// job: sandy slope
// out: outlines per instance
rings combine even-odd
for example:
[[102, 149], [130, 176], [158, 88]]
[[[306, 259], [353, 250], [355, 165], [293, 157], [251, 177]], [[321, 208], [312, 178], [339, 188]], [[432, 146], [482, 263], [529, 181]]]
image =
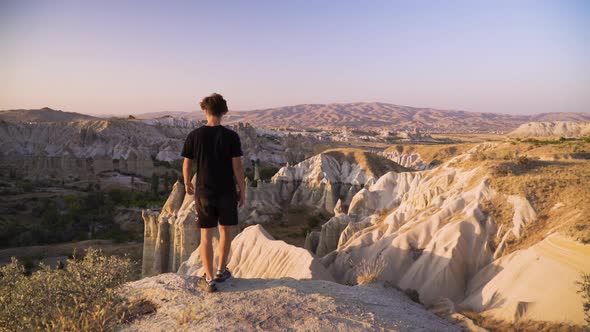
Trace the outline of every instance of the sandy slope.
[[[236, 277], [247, 278], [283, 278], [333, 280], [332, 276], [328, 273], [323, 265], [309, 252], [302, 248], [287, 244], [283, 241], [275, 240], [259, 224], [245, 228], [232, 242], [231, 254], [228, 266]], [[199, 250], [195, 250], [189, 259], [179, 267], [178, 273], [184, 275], [199, 276], [203, 273]]]
[[590, 246], [582, 244], [557, 234], [553, 234], [530, 248], [515, 252], [496, 261], [480, 271], [469, 283], [467, 293], [469, 295], [460, 306], [477, 311], [484, 311], [484, 315], [488, 315], [508, 321], [513, 321], [523, 317], [536, 320], [542, 320], [580, 324], [585, 319], [581, 307], [582, 299], [581, 295], [576, 293], [578, 288], [576, 284], [580, 276], [580, 271], [590, 271]]
[[231, 279], [220, 285], [220, 292], [211, 294], [203, 293], [194, 288], [196, 278], [186, 278], [170, 273], [137, 281], [127, 285], [122, 293], [133, 298], [143, 298], [151, 301], [159, 307], [156, 313], [141, 318], [122, 328], [125, 331], [261, 331], [385, 331], [460, 331], [457, 327], [439, 318], [394, 289], [377, 286], [346, 286], [327, 281], [313, 280], [304, 281], [291, 279]]

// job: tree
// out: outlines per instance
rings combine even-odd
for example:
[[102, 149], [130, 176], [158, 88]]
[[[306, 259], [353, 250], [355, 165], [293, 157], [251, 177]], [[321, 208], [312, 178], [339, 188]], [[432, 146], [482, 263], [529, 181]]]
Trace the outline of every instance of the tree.
[[163, 178], [164, 192], [169, 192], [170, 188], [170, 177], [168, 172], [165, 172]]
[[154, 196], [158, 196], [159, 182], [159, 176], [156, 174], [152, 174], [151, 187]]

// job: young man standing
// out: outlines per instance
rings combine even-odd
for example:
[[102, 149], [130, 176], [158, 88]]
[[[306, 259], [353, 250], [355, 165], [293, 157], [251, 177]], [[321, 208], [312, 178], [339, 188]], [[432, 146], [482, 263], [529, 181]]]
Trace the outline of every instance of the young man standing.
[[[232, 228], [238, 224], [238, 217], [237, 206], [243, 207], [245, 200], [245, 190], [244, 173], [241, 159], [242, 153], [240, 140], [237, 133], [221, 125], [222, 118], [228, 111], [226, 100], [220, 95], [215, 93], [201, 100], [200, 106], [205, 112], [207, 119], [207, 124], [192, 131], [187, 137], [181, 154], [184, 158], [183, 169], [184, 180], [186, 193], [195, 196], [195, 208], [197, 216], [197, 222], [201, 232], [200, 253], [205, 274], [198, 282], [198, 287], [209, 292], [216, 291], [215, 281], [222, 282], [232, 276], [226, 266], [232, 238]], [[218, 259], [217, 272], [213, 276], [213, 247], [212, 240], [215, 229], [219, 225], [220, 240], [218, 250]], [[196, 185], [194, 188], [191, 182], [193, 159], [196, 164]], [[239, 194], [236, 190], [236, 182], [239, 188]]]

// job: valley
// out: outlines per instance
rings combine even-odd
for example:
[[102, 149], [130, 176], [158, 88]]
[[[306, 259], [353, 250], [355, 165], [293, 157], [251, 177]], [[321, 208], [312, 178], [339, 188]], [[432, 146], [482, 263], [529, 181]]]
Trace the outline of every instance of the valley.
[[[276, 293], [294, 301], [308, 301], [293, 294], [309, 292], [316, 294], [321, 284], [342, 295], [335, 307], [347, 311], [346, 302], [358, 294], [383, 301], [378, 292], [362, 287], [382, 287], [394, 302], [442, 329], [462, 328], [476, 330], [496, 324], [523, 324], [576, 329], [584, 324], [583, 300], [577, 289], [583, 273], [590, 273], [590, 146], [587, 115], [558, 113], [523, 117], [436, 112], [378, 104], [308, 106], [285, 108], [271, 117], [267, 110], [227, 118], [243, 143], [247, 202], [239, 212], [240, 225], [233, 242], [229, 266], [237, 278], [234, 287], [268, 300], [275, 292], [257, 293], [258, 282], [290, 277], [295, 281], [275, 284], [283, 290]], [[165, 115], [103, 119], [45, 109], [25, 112], [0, 112], [0, 193], [0, 239], [0, 260], [4, 265], [14, 256], [26, 263], [30, 273], [40, 261], [53, 266], [87, 247], [99, 248], [110, 255], [128, 256], [137, 262], [136, 277], [142, 279], [128, 285], [125, 296], [151, 298], [163, 311], [126, 327], [131, 331], [166, 323], [165, 313], [176, 310], [158, 299], [163, 292], [158, 285], [168, 283], [185, 295], [193, 291], [184, 282], [201, 275], [200, 238], [195, 218], [193, 197], [183, 192], [180, 151], [185, 135], [202, 123], [200, 119]], [[385, 315], [375, 319], [353, 323], [374, 328], [391, 326]], [[455, 117], [479, 118], [478, 127], [467, 127]], [[357, 122], [333, 113], [377, 117]], [[406, 121], [387, 126], [392, 115], [408, 117]], [[547, 277], [555, 282], [551, 289], [539, 293]], [[522, 123], [529, 118], [571, 120]], [[342, 318], [332, 317], [325, 323], [340, 326]], [[275, 123], [287, 111], [281, 126]], [[254, 123], [237, 121], [246, 118]]]

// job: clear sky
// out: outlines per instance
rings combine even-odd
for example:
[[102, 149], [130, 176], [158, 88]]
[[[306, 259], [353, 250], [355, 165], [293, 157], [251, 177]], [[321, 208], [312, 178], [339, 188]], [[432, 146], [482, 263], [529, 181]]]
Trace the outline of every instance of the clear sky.
[[231, 109], [244, 110], [308, 103], [378, 101], [404, 105], [473, 111], [524, 114], [557, 111], [590, 112], [590, 1], [360, 1], [120, 1], [59, 1], [0, 0], [0, 109], [51, 107], [68, 111], [95, 114], [135, 114], [144, 112], [197, 110], [199, 98], [212, 92], [224, 94]]

